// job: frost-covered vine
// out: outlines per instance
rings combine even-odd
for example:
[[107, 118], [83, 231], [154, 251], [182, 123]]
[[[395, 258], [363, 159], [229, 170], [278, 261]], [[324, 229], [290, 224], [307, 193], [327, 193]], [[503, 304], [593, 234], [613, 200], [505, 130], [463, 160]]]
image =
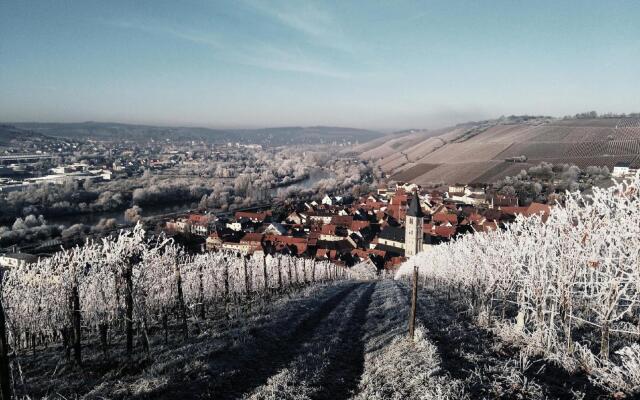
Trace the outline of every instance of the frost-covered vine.
[[79, 354], [81, 335], [98, 333], [105, 353], [109, 344], [106, 336], [126, 332], [131, 337], [134, 327], [144, 335], [143, 346], [148, 347], [148, 333], [152, 325], [162, 326], [167, 330], [167, 320], [174, 318], [186, 327], [187, 321], [198, 321], [212, 316], [208, 311], [217, 305], [242, 302], [248, 298], [256, 298], [308, 284], [347, 277], [347, 271], [328, 262], [303, 259], [288, 256], [259, 253], [244, 255], [232, 252], [221, 252], [190, 255], [172, 241], [164, 237], [148, 238], [139, 224], [134, 229], [120, 232], [118, 236], [66, 250], [32, 264], [5, 271], [2, 283], [2, 304], [4, 308], [8, 335], [12, 347], [17, 350], [40, 344], [62, 340], [68, 348], [77, 343]]
[[[598, 382], [610, 388], [631, 391], [640, 384], [639, 371], [631, 372], [630, 365], [640, 365], [637, 341], [640, 337], [640, 174], [631, 181], [619, 182], [607, 189], [594, 188], [592, 195], [584, 196], [579, 193], [567, 193], [565, 204], [554, 207], [548, 216], [519, 217], [504, 230], [463, 236], [451, 243], [435, 246], [409, 260], [400, 269], [396, 277], [405, 276], [418, 264], [421, 283], [462, 299], [480, 320], [493, 326], [503, 335], [522, 342], [528, 349], [553, 359], [570, 369], [582, 368], [597, 378]], [[619, 378], [626, 371], [626, 378]]]

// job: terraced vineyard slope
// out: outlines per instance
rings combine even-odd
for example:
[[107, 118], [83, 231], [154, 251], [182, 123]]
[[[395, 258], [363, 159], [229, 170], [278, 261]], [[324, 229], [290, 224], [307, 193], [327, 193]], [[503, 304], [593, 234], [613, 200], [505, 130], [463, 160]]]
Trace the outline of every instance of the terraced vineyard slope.
[[362, 158], [375, 160], [380, 167], [394, 179], [422, 184], [447, 183], [491, 183], [545, 161], [553, 164], [564, 163], [574, 164], [582, 168], [593, 165], [612, 167], [619, 162], [629, 162], [634, 169], [640, 165], [640, 118], [608, 118], [559, 120], [546, 118], [518, 119], [506, 119], [464, 124], [428, 134], [424, 132], [377, 140], [368, 144], [368, 148], [361, 152]]

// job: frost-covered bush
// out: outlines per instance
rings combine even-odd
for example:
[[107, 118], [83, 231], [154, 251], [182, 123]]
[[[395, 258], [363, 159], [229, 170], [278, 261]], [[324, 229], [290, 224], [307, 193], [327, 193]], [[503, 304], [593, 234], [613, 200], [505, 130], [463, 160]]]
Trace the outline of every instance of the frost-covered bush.
[[9, 334], [14, 344], [24, 343], [32, 335], [56, 340], [60, 332], [72, 325], [73, 299], [77, 291], [82, 324], [86, 329], [98, 331], [113, 327], [122, 327], [126, 322], [127, 296], [132, 296], [132, 322], [142, 324], [143, 330], [153, 322], [159, 322], [168, 315], [180, 315], [183, 309], [189, 317], [203, 317], [208, 306], [220, 301], [239, 300], [245, 297], [264, 295], [275, 289], [284, 289], [308, 283], [346, 278], [349, 272], [327, 261], [319, 262], [282, 255], [265, 255], [258, 253], [247, 256], [232, 252], [223, 252], [188, 255], [170, 239], [163, 236], [149, 239], [139, 224], [134, 229], [120, 232], [117, 236], [87, 243], [55, 254], [49, 258], [42, 258], [36, 263], [5, 271], [1, 293]]
[[549, 215], [520, 216], [503, 230], [464, 236], [453, 242], [433, 247], [427, 252], [418, 254], [403, 265], [398, 272], [397, 277], [409, 275], [415, 263], [419, 266], [420, 281], [455, 293], [465, 299], [485, 324], [499, 327], [499, 334], [523, 342], [519, 332], [527, 338], [527, 348], [569, 367], [576, 364], [600, 377], [599, 382], [621, 389], [637, 391], [640, 386], [621, 382], [633, 382], [640, 373], [640, 348], [626, 345], [640, 336], [640, 198], [640, 174], [630, 181], [616, 183], [608, 189], [594, 188], [588, 199], [577, 192], [567, 192], [565, 204], [554, 206]]
[[377, 278], [377, 270], [376, 266], [369, 262], [362, 262], [357, 264], [350, 268], [351, 277], [355, 279], [366, 280], [371, 280]]

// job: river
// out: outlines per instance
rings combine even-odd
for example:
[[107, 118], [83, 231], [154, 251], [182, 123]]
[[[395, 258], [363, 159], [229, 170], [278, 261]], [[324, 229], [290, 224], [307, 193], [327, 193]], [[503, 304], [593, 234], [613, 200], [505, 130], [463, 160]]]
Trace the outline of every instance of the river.
[[[46, 218], [50, 224], [61, 224], [67, 226], [79, 223], [90, 225], [95, 225], [102, 219], [107, 219], [114, 218], [119, 225], [127, 223], [124, 218], [124, 210], [119, 211], [113, 211], [97, 213], [88, 213]], [[310, 189], [319, 181], [333, 176], [332, 172], [321, 168], [311, 170], [307, 178], [297, 182], [293, 182], [287, 185], [273, 188], [269, 190], [269, 194], [273, 197], [277, 196], [278, 192], [294, 185], [306, 189]], [[186, 212], [191, 209], [197, 208], [199, 202], [190, 202], [168, 206], [164, 206], [160, 205], [143, 207], [142, 214], [143, 217], [150, 217], [159, 216], [172, 213]]]

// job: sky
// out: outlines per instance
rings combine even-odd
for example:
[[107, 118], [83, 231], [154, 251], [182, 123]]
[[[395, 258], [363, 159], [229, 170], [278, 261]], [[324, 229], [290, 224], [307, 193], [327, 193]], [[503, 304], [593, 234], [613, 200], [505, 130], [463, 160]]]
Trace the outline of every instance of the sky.
[[519, 1], [315, 1], [193, 0], [172, 1], [0, 0], [0, 121], [78, 122], [99, 121], [209, 127], [245, 127], [337, 125], [384, 130], [440, 127], [467, 121], [516, 114], [568, 115], [591, 110], [622, 113], [640, 111], [640, 1]]

